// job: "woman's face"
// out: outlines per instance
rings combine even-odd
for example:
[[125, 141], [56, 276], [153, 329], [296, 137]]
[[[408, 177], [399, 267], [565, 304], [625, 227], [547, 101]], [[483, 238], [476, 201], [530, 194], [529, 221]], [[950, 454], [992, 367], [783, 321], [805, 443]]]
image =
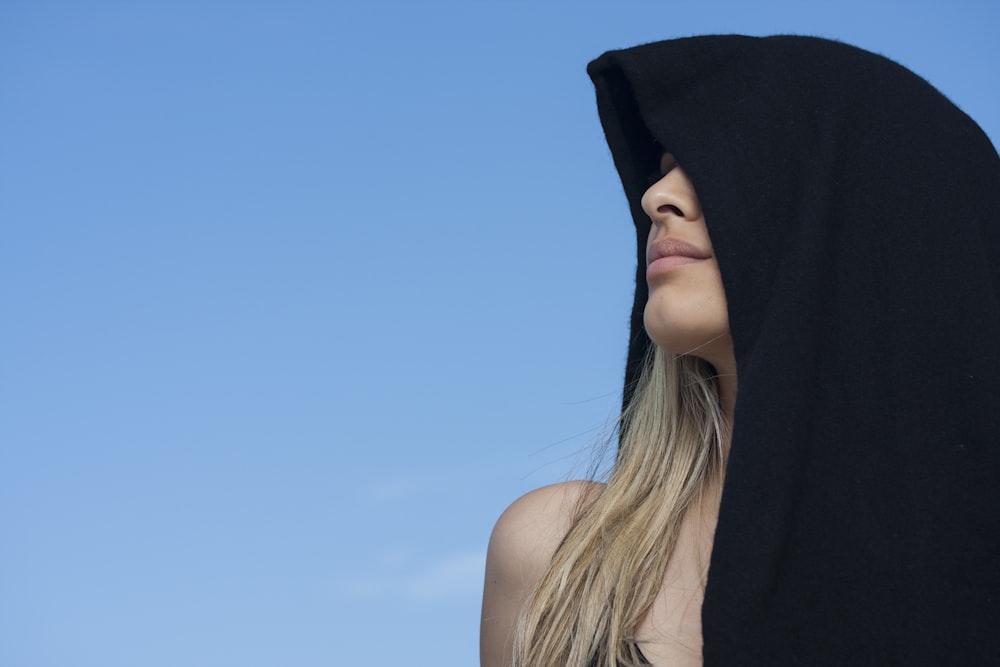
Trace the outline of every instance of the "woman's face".
[[649, 296], [644, 313], [645, 328], [653, 343], [676, 354], [692, 354], [718, 366], [727, 366], [733, 356], [724, 288], [703, 213], [692, 182], [668, 152], [661, 159], [661, 176], [643, 195], [641, 205], [652, 222], [646, 248]]

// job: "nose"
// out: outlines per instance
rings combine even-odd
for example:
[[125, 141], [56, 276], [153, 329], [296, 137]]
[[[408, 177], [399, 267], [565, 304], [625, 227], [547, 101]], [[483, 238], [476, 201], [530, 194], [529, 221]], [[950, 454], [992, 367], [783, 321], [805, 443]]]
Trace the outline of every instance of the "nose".
[[673, 218], [692, 220], [699, 219], [702, 215], [701, 208], [691, 180], [681, 167], [676, 166], [646, 190], [641, 200], [641, 206], [654, 225], [660, 225], [668, 222]]

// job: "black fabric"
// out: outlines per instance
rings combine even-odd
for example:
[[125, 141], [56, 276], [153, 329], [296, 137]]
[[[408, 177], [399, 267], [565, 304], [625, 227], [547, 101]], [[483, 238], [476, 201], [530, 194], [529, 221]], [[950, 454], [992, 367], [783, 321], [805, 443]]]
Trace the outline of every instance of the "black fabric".
[[649, 341], [641, 326], [646, 296], [644, 246], [649, 224], [638, 203], [664, 146], [692, 178], [700, 198], [725, 285], [738, 370], [738, 389], [733, 436], [703, 610], [704, 665], [1000, 665], [1000, 163], [996, 151], [978, 126], [924, 80], [887, 59], [841, 43], [806, 37], [709, 36], [662, 42], [606, 53], [587, 67], [597, 91], [599, 113], [638, 231], [636, 285], [624, 400]]

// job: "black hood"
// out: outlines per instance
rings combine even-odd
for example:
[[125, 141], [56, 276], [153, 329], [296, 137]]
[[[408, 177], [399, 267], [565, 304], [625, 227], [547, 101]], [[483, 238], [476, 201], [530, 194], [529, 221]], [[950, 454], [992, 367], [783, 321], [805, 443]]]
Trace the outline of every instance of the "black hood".
[[886, 58], [837, 42], [806, 37], [709, 36], [662, 42], [606, 53], [587, 67], [597, 89], [598, 112], [630, 205], [637, 232], [636, 288], [625, 387], [625, 402], [649, 341], [641, 325], [646, 297], [644, 246], [650, 223], [638, 204], [663, 147], [672, 152], [696, 185], [725, 286], [739, 374], [733, 437], [703, 612], [705, 665], [801, 665], [986, 664], [1000, 659], [1000, 171], [998, 154], [977, 124], [920, 77]]

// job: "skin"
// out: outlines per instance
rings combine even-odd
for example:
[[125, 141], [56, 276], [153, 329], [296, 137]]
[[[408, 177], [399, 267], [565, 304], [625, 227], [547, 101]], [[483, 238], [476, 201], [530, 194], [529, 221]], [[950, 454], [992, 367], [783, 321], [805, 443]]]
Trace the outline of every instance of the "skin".
[[571, 526], [573, 511], [582, 495], [601, 486], [594, 482], [572, 481], [539, 488], [519, 498], [501, 515], [494, 528], [488, 548], [481, 623], [480, 642], [481, 667], [509, 667], [513, 633], [517, 618], [527, 598], [544, 574], [559, 544]]
[[707, 257], [648, 276], [649, 297], [644, 312], [644, 326], [651, 340], [659, 346], [676, 354], [690, 354], [706, 360], [716, 368], [720, 382], [720, 394], [725, 414], [732, 414], [736, 385], [736, 366], [729, 326], [727, 304], [720, 270], [714, 252], [703, 212], [692, 182], [670, 153], [664, 153], [660, 166], [661, 178], [648, 188], [640, 202], [651, 223], [647, 244], [647, 258], [654, 243], [672, 240], [690, 245]]
[[[714, 365], [719, 375], [720, 396], [725, 414], [731, 415], [736, 391], [736, 366], [732, 348], [724, 290], [705, 220], [692, 182], [668, 152], [661, 161], [661, 177], [644, 194], [641, 205], [652, 222], [646, 250], [665, 240], [676, 241], [696, 251], [697, 258], [672, 263], [649, 274], [649, 297], [644, 314], [646, 332], [656, 344], [675, 353], [696, 355]], [[595, 482], [573, 481], [540, 488], [516, 500], [500, 517], [494, 529], [488, 549], [481, 624], [481, 667], [509, 667], [513, 630], [520, 611], [547, 568], [559, 544], [571, 526], [574, 509], [583, 495], [596, 492], [601, 486]], [[701, 666], [701, 604], [722, 488], [716, 485], [705, 489], [683, 521], [676, 550], [668, 566], [659, 593], [637, 633], [640, 648], [652, 665], [659, 667]]]

